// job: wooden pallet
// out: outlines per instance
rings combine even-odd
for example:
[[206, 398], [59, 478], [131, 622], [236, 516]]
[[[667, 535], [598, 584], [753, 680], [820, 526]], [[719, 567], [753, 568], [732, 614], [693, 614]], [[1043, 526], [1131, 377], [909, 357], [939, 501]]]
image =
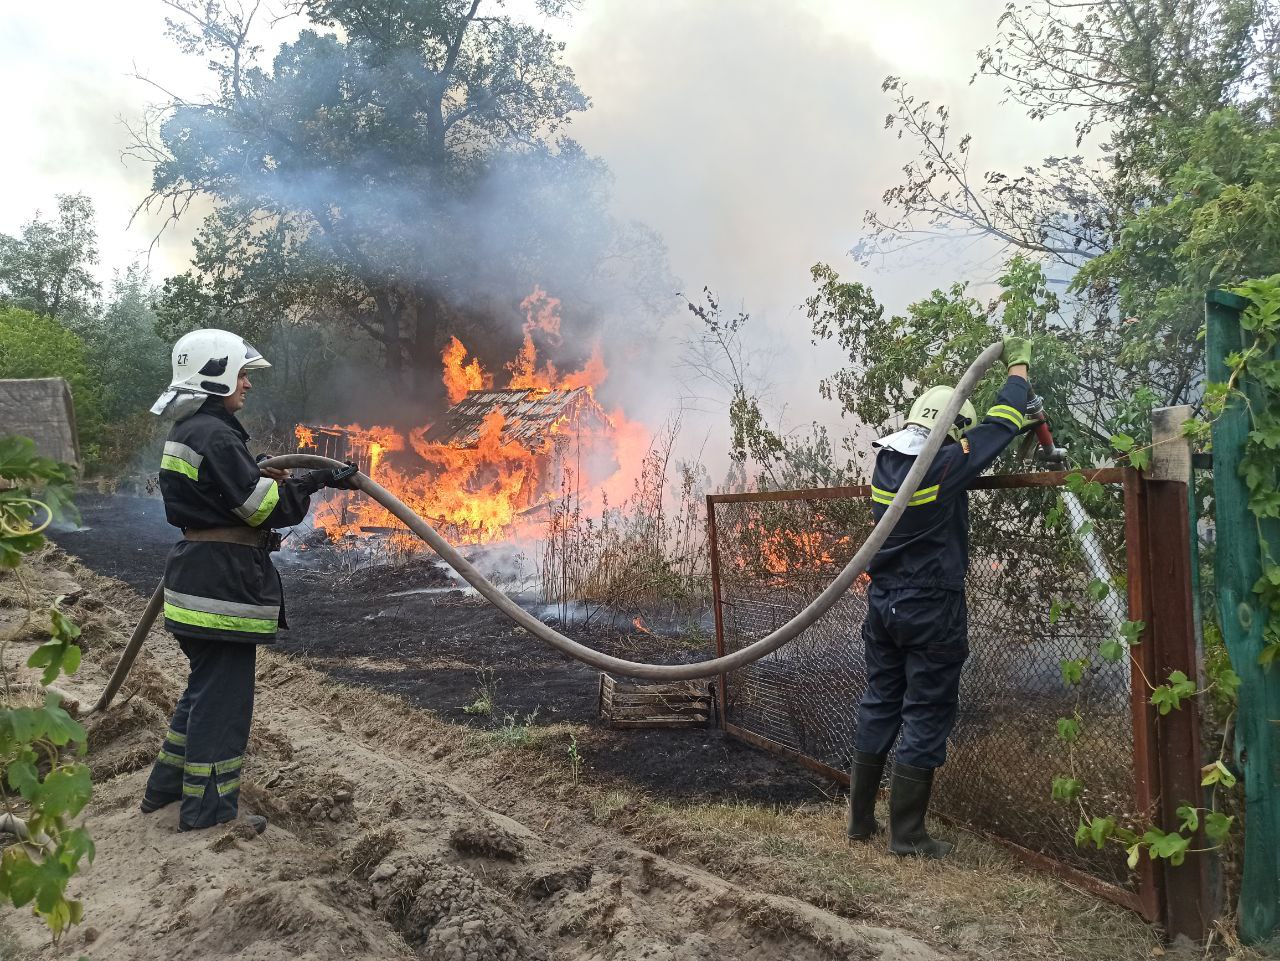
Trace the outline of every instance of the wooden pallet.
[[602, 671], [599, 683], [599, 712], [606, 725], [613, 728], [677, 728], [706, 726], [712, 717], [714, 700], [709, 688], [693, 681], [677, 682], [673, 684], [635, 684], [617, 681]]

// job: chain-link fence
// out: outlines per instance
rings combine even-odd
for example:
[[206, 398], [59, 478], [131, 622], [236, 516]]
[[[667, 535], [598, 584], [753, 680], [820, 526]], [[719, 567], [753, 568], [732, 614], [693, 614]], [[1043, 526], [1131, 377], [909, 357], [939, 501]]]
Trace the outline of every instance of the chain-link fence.
[[[1054, 776], [1074, 776], [1087, 786], [1089, 807], [1142, 820], [1140, 799], [1148, 793], [1138, 784], [1129, 660], [1108, 661], [1097, 652], [1127, 618], [1124, 490], [1118, 483], [1094, 486], [1088, 511], [1062, 487], [1044, 485], [1054, 474], [985, 479], [990, 488], [971, 492], [971, 565], [967, 583], [970, 653], [963, 675], [958, 719], [936, 787], [933, 811], [1105, 885], [1133, 895], [1141, 879], [1127, 869], [1122, 849], [1077, 848], [1073, 839], [1080, 811], [1050, 798]], [[723, 649], [731, 653], [779, 627], [813, 599], [856, 551], [873, 527], [868, 488], [709, 497], [715, 536], [713, 547]], [[861, 632], [868, 584], [865, 579], [795, 642], [725, 679], [723, 713], [726, 731], [781, 751], [837, 778], [846, 772], [866, 676]], [[1057, 736], [1057, 719], [1081, 716], [1081, 739], [1071, 752]], [[1077, 658], [1087, 661], [1080, 685], [1067, 683], [1060, 663]]]

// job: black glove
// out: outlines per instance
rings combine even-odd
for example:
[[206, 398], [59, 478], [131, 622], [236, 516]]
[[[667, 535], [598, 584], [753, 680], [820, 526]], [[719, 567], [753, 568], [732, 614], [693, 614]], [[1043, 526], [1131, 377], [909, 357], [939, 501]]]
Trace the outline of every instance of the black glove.
[[358, 466], [349, 460], [344, 468], [336, 468], [326, 472], [328, 476], [324, 485], [335, 489], [350, 490], [358, 489], [354, 479], [358, 471]]
[[324, 487], [346, 490], [356, 490], [354, 479], [359, 467], [349, 461], [346, 466], [342, 468], [324, 469], [311, 471], [299, 479], [301, 489], [309, 496]]

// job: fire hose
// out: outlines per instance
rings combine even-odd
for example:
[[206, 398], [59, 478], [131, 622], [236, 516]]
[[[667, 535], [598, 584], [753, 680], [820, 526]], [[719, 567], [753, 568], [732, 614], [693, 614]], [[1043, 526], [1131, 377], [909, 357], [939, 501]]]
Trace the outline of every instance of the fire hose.
[[[551, 628], [519, 605], [483, 575], [422, 518], [390, 492], [362, 472], [353, 477], [356, 487], [371, 497], [414, 532], [482, 596], [522, 628], [564, 654], [596, 668], [619, 675], [668, 682], [703, 678], [733, 671], [762, 658], [782, 647], [822, 617], [864, 572], [897, 523], [925, 475], [969, 395], [1002, 352], [1002, 343], [996, 342], [979, 354], [959, 381], [949, 401], [933, 425], [926, 442], [889, 505], [862, 546], [822, 593], [791, 619], [760, 640], [730, 654], [691, 664], [655, 665], [614, 657], [581, 644]], [[163, 606], [163, 583], [155, 591], [102, 696], [92, 710], [102, 710], [109, 706], [130, 670], [145, 637]], [[327, 469], [344, 467], [343, 462], [315, 455], [289, 454], [261, 461], [261, 467]]]

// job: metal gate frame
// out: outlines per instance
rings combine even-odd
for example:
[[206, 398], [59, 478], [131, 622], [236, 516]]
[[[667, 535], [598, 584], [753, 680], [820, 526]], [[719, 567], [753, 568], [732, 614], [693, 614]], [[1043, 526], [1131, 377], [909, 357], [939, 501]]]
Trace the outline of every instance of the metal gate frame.
[[[1190, 530], [1186, 483], [1152, 479], [1131, 468], [1106, 468], [1082, 471], [1087, 480], [1123, 485], [1129, 619], [1146, 623], [1142, 641], [1130, 654], [1140, 670], [1131, 672], [1130, 707], [1134, 740], [1133, 755], [1137, 809], [1154, 811], [1156, 822], [1171, 830], [1178, 822], [1176, 806], [1189, 801], [1199, 805], [1203, 790], [1200, 784], [1200, 715], [1196, 698], [1184, 700], [1182, 708], [1160, 718], [1149, 699], [1148, 679], [1165, 678], [1176, 669], [1195, 679], [1200, 673], [1192, 608]], [[1182, 933], [1198, 942], [1206, 937], [1213, 914], [1206, 854], [1190, 853], [1177, 869], [1141, 855], [1136, 893], [966, 823], [962, 826], [998, 843], [1023, 860], [1089, 892], [1136, 911], [1147, 920], [1162, 923], [1170, 937]], [[871, 497], [871, 487], [861, 486], [711, 495], [706, 498], [717, 656], [725, 655], [720, 560], [716, 522], [716, 504]], [[724, 733], [790, 759], [846, 786], [849, 774], [729, 722], [726, 713], [726, 676], [721, 674], [717, 687], [720, 725]], [[974, 482], [973, 489], [1003, 489], [1065, 486], [1068, 471], [1023, 474], [988, 475]], [[1205, 848], [1201, 832], [1190, 847]]]

